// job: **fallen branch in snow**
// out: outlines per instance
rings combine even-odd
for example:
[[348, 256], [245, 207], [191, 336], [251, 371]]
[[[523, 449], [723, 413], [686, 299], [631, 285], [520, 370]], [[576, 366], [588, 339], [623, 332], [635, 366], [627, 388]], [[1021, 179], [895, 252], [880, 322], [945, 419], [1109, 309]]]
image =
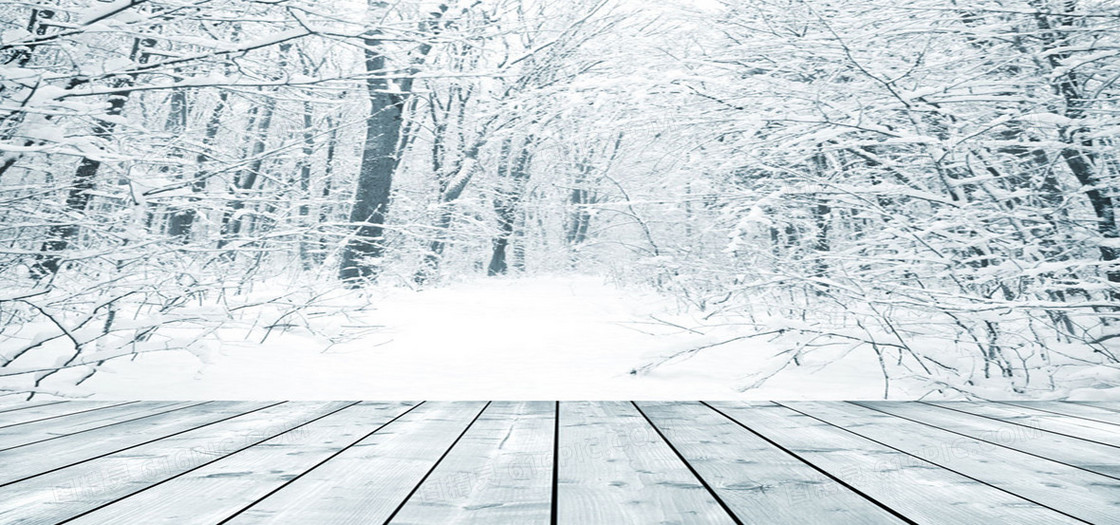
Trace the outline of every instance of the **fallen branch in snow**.
[[[99, 366], [108, 361], [126, 357], [133, 357], [139, 352], [129, 351], [130, 352], [108, 355], [96, 355], [94, 359], [89, 361], [71, 362], [55, 366], [45, 367], [19, 368], [7, 368], [0, 371], [0, 377], [9, 377], [29, 374], [42, 373], [56, 373], [63, 370], [87, 366]], [[184, 348], [176, 347], [170, 347], [168, 348], [158, 348], [146, 349], [139, 353], [166, 352], [176, 352], [184, 350]]]
[[678, 328], [698, 335], [706, 335], [704, 333], [692, 328], [660, 319], [655, 316], [651, 314], [649, 317], [654, 320], [664, 324]]
[[771, 331], [739, 336], [719, 342], [701, 346], [677, 352], [668, 356], [634, 369], [629, 372], [632, 375], [643, 375], [656, 368], [675, 360], [687, 358], [703, 350], [745, 339], [774, 334], [782, 334], [787, 330], [783, 328]]

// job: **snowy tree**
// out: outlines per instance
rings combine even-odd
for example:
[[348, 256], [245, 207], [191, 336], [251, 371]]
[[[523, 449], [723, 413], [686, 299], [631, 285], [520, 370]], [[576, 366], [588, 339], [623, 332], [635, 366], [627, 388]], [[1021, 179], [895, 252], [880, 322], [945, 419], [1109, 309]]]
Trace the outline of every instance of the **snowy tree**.
[[920, 381], [941, 394], [1056, 391], [1079, 370], [1115, 370], [1120, 281], [1120, 227], [1116, 213], [1120, 118], [1120, 23], [1111, 0], [916, 0], [904, 6], [869, 0], [766, 0], [639, 5], [618, 0], [416, 0], [397, 2], [56, 0], [0, 5], [0, 311], [0, 374], [31, 392], [84, 381], [104, 363], [154, 351], [189, 350], [203, 355], [236, 327], [252, 334], [303, 330], [334, 341], [354, 323], [333, 300], [343, 294], [369, 308], [380, 287], [429, 288], [471, 279], [500, 284], [518, 276], [592, 274], [660, 292], [697, 320], [680, 331], [738, 330], [634, 369], [638, 375], [712, 348], [765, 336], [784, 350], [735, 386], [748, 389], [775, 372], [837, 348], [874, 357], [888, 394], [893, 381]]

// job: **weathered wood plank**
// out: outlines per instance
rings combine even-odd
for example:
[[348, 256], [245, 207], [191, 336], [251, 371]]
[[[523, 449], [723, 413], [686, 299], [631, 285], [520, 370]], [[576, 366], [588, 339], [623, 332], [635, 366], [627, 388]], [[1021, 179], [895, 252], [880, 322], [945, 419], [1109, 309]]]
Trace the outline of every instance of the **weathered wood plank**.
[[1120, 413], [1078, 403], [1071, 403], [1051, 401], [1020, 401], [1010, 402], [1003, 402], [1003, 404], [1040, 411], [1047, 413], [1067, 416], [1120, 426]]
[[[777, 405], [713, 401], [710, 405], [768, 438], [879, 502], [918, 523], [1014, 523], [1027, 524], [1080, 523], [1063, 515], [1015, 496], [939, 467], [926, 461], [868, 440], [860, 436]], [[828, 486], [821, 486], [819, 491], [807, 490], [798, 498], [790, 500], [790, 505], [800, 505], [817, 497]]]
[[1120, 481], [981, 441], [960, 436], [953, 433], [847, 403], [791, 402], [783, 405], [937, 464], [1071, 516], [1094, 523], [1114, 522], [1120, 514]]
[[199, 466], [218, 460], [227, 455], [351, 404], [346, 402], [309, 402], [276, 404], [257, 411], [73, 466], [65, 469], [0, 488], [0, 523], [47, 524], [56, 523], [92, 510]]
[[423, 404], [309, 472], [234, 517], [228, 523], [304, 523], [322, 525], [345, 523], [383, 523], [424, 477], [458, 437], [475, 419], [486, 405], [481, 402], [429, 402]]
[[833, 480], [713, 410], [698, 403], [664, 402], [660, 403], [642, 402], [637, 405], [737, 516], [745, 523], [775, 522], [790, 523], [834, 522], [853, 523], [905, 523], [886, 510]]
[[163, 412], [186, 407], [200, 402], [185, 403], [165, 402], [139, 402], [115, 406], [73, 415], [62, 418], [52, 419], [6, 428], [0, 430], [0, 451], [90, 430], [139, 418], [152, 416]]
[[554, 501], [554, 403], [547, 403], [468, 403], [429, 403], [409, 412], [410, 404], [129, 403], [41, 402], [0, 414], [39, 413], [0, 431], [0, 523], [216, 523], [221, 522], [380, 523], [391, 517], [393, 523], [544, 523], [555, 517], [559, 523], [901, 522], [938, 523], [1004, 522], [1025, 523], [1120, 523], [1120, 459], [1116, 412], [1097, 403], [789, 403], [785, 404], [699, 403], [562, 403]]
[[1085, 401], [1076, 403], [1080, 404], [1114, 412], [1120, 412], [1120, 401], [1106, 402], [1108, 401]]
[[143, 443], [249, 412], [269, 405], [264, 403], [237, 402], [233, 403], [207, 403], [154, 417], [106, 427], [97, 430], [0, 452], [0, 465], [5, 465], [0, 471], [0, 486], [102, 455], [118, 452]]
[[732, 519], [631, 403], [624, 402], [562, 402], [560, 406], [560, 429], [557, 498], [558, 523], [581, 524], [664, 523], [735, 523]]
[[1120, 452], [1112, 447], [1047, 432], [1035, 428], [1022, 426], [918, 403], [906, 402], [873, 401], [855, 403], [903, 418], [907, 418], [997, 445], [1067, 463], [1100, 474], [1120, 479]]
[[18, 397], [14, 395], [9, 395], [0, 397], [0, 414], [36, 407], [53, 404], [58, 404], [68, 402], [63, 400], [24, 401], [23, 396]]
[[1033, 410], [1005, 405], [996, 405], [988, 403], [960, 402], [929, 402], [930, 405], [995, 419], [1027, 427], [1070, 436], [1120, 448], [1120, 434], [1112, 425], [1074, 418], [1061, 416]]
[[119, 405], [134, 403], [134, 401], [118, 401], [106, 402], [75, 402], [49, 403], [25, 409], [0, 414], [0, 429], [52, 419], [62, 418], [72, 415]]
[[524, 524], [548, 524], [551, 517], [551, 502], [555, 404], [551, 402], [493, 402], [392, 520], [392, 524], [461, 524], [466, 523], [489, 524], [509, 523]]
[[266, 495], [410, 408], [415, 403], [363, 403], [347, 407], [209, 464], [127, 497], [69, 522], [73, 524], [151, 523], [218, 523]]

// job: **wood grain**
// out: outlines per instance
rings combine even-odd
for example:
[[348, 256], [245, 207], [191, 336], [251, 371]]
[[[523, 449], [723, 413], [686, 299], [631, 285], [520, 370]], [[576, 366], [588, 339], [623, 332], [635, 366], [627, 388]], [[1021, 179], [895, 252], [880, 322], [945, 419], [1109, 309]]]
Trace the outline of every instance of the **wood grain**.
[[[793, 452], [860, 491], [918, 523], [1021, 523], [1025, 524], [1076, 523], [1069, 518], [1023, 499], [938, 467], [930, 463], [871, 441], [847, 431], [776, 405], [715, 402], [711, 405]], [[815, 497], [810, 492], [803, 499]]]
[[667, 402], [663, 403], [641, 402], [637, 404], [701, 476], [744, 523], [774, 522], [795, 523], [811, 523], [827, 515], [829, 520], [851, 523], [903, 523], [899, 519], [867, 499], [848, 489], [715, 411], [698, 403]]
[[560, 425], [557, 516], [559, 523], [575, 525], [641, 523], [734, 523], [732, 519], [634, 407], [628, 402], [561, 402]]
[[0, 523], [39, 524], [56, 523], [144, 489], [149, 486], [267, 438], [313, 418], [346, 405], [339, 402], [278, 403], [264, 409], [176, 435], [0, 488]]
[[552, 462], [555, 410], [553, 402], [494, 402], [483, 414], [394, 518], [392, 524], [442, 524], [488, 523], [547, 524], [551, 517]]
[[1004, 402], [1004, 404], [1041, 411], [1047, 413], [1072, 416], [1076, 418], [1086, 419], [1098, 422], [1107, 423], [1120, 426], [1120, 413], [1115, 412], [1092, 406], [1078, 403], [1069, 403], [1050, 401], [1017, 401], [1015, 402]]
[[1078, 404], [1087, 406], [1091, 406], [1097, 408], [1114, 412], [1120, 412], [1120, 401], [1106, 402], [1108, 401], [1087, 401], [1085, 402], [1078, 402]]
[[105, 427], [97, 430], [0, 452], [0, 465], [5, 465], [0, 471], [0, 486], [98, 456], [124, 450], [142, 443], [201, 426], [267, 406], [269, 403], [236, 402], [232, 403], [206, 403], [154, 417]]
[[1049, 507], [1073, 517], [1093, 523], [1115, 523], [1120, 515], [1120, 481], [981, 441], [964, 437], [942, 430], [846, 403], [793, 402], [784, 404], [802, 412], [848, 429], [857, 434], [880, 442], [1035, 502], [1043, 502]]
[[415, 403], [363, 403], [348, 407], [210, 464], [136, 494], [70, 522], [74, 524], [138, 523], [151, 524], [213, 524], [223, 520], [284, 484], [411, 407]]
[[1019, 407], [986, 403], [954, 402], [931, 402], [930, 405], [1008, 422], [1032, 429], [1038, 429], [1074, 437], [1120, 448], [1120, 432], [1112, 425], [1072, 417], [1057, 415]]
[[977, 439], [983, 440], [997, 445], [1074, 465], [1104, 475], [1120, 479], [1120, 451], [1112, 447], [1047, 432], [1035, 428], [1025, 427], [987, 418], [945, 410], [937, 407], [915, 403], [885, 402], [858, 402], [856, 404], [901, 417], [908, 418]]
[[1120, 426], [1112, 422], [1120, 412], [1100, 403], [741, 402], [561, 402], [536, 402], [293, 402], [38, 402], [0, 412], [16, 422], [0, 430], [0, 524], [211, 524], [215, 523], [410, 524], [431, 523], [606, 524], [653, 523], [991, 523], [1042, 524], [1120, 522]]
[[0, 414], [51, 404], [58, 404], [68, 402], [63, 400], [48, 400], [24, 401], [24, 395], [9, 395], [5, 396], [0, 396]]
[[116, 401], [112, 402], [77, 402], [47, 403], [13, 411], [0, 413], [0, 429], [22, 425], [44, 420], [60, 418], [75, 414], [79, 414], [112, 406], [134, 403], [136, 401]]
[[321, 525], [383, 523], [485, 406], [483, 402], [427, 402], [338, 455], [322, 466], [311, 471], [235, 517], [228, 523], [303, 523]]
[[160, 413], [190, 406], [200, 402], [186, 403], [162, 402], [139, 402], [115, 406], [68, 416], [0, 429], [0, 451], [49, 439], [56, 439], [63, 436], [130, 421], [136, 418], [150, 417]]

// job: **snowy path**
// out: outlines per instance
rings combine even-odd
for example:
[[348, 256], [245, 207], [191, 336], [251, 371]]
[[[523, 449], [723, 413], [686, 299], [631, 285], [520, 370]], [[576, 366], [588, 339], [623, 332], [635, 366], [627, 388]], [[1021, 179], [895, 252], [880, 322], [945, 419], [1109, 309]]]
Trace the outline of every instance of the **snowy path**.
[[375, 291], [374, 310], [361, 314], [361, 321], [381, 328], [360, 340], [325, 348], [324, 341], [292, 334], [271, 335], [264, 344], [227, 340], [206, 364], [186, 352], [148, 354], [132, 362], [111, 362], [80, 389], [99, 398], [198, 399], [679, 399], [785, 398], [877, 398], [883, 387], [874, 362], [862, 362], [871, 356], [848, 357], [852, 364], [819, 372], [809, 367], [784, 373], [764, 388], [743, 393], [735, 391], [747, 373], [760, 367], [776, 350], [759, 341], [746, 340], [711, 350], [637, 378], [629, 371], [661, 355], [726, 339], [724, 333], [695, 334], [656, 322], [649, 316], [691, 324], [666, 297], [616, 288], [595, 277], [483, 280], [416, 292], [400, 288]]

